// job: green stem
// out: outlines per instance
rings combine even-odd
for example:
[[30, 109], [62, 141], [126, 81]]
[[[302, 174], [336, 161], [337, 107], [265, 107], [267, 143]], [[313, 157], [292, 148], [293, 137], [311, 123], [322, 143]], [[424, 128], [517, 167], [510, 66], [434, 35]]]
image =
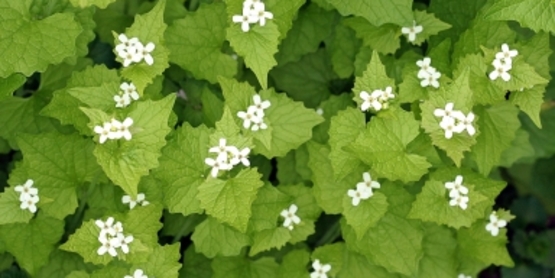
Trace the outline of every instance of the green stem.
[[184, 233], [194, 225], [198, 224], [195, 216], [191, 215], [192, 216], [187, 217], [187, 219], [181, 228], [175, 236], [173, 237], [172, 244], [177, 242], [183, 237]]
[[340, 224], [339, 220], [329, 227], [329, 228], [323, 236], [316, 242], [316, 246], [321, 246], [326, 244], [331, 243], [334, 241], [341, 235]]

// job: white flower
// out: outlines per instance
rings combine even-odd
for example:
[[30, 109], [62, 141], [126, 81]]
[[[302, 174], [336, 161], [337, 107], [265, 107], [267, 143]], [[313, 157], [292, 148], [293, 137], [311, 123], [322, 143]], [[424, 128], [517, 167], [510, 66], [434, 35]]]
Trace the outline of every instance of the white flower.
[[264, 130], [268, 128], [267, 124], [262, 121], [259, 121], [261, 122], [255, 123], [253, 124], [251, 130], [253, 131]]
[[389, 86], [387, 87], [386, 87], [384, 91], [381, 91], [381, 96], [378, 97], [378, 99], [382, 102], [386, 102], [390, 99], [394, 99], [395, 97], [395, 96], [392, 92], [393, 88]]
[[121, 222], [119, 221], [115, 223], [112, 227], [116, 234], [116, 236], [121, 233], [123, 233], [123, 226]]
[[122, 203], [125, 204], [129, 204], [130, 209], [132, 209], [136, 206], [137, 202], [137, 201], [132, 198], [132, 197], [128, 195], [124, 195], [122, 198]]
[[468, 276], [464, 274], [459, 274], [457, 278], [473, 278], [470, 276]]
[[284, 209], [280, 214], [284, 219], [283, 226], [286, 227], [291, 230], [293, 229], [293, 224], [298, 224], [302, 221], [301, 220], [296, 214], [298, 207], [294, 204], [292, 204], [288, 209]]
[[244, 14], [242, 15], [235, 15], [232, 17], [232, 21], [235, 23], [241, 23], [241, 28], [243, 32], [248, 32], [250, 29], [250, 24], [258, 22], [258, 18], [255, 17], [250, 14]]
[[121, 249], [124, 254], [128, 254], [130, 250], [129, 249], [129, 243], [133, 242], [134, 238], [132, 235], [124, 236], [123, 234], [119, 233], [117, 236], [111, 239], [111, 243], [114, 247], [118, 248], [122, 248]]
[[34, 182], [32, 179], [28, 179], [23, 185], [19, 185], [15, 186], [14, 190], [20, 193], [20, 197], [19, 200], [22, 201], [28, 200], [31, 196], [38, 195], [38, 189], [33, 187]]
[[124, 95], [128, 95], [131, 99], [136, 100], [138, 100], [140, 96], [139, 95], [134, 84], [132, 82], [128, 83], [125, 82], [121, 83], [120, 88], [123, 92]]
[[509, 63], [513, 62], [512, 61], [512, 58], [516, 57], [518, 55], [518, 51], [516, 50], [510, 50], [508, 45], [505, 42], [501, 47], [501, 52], [496, 53], [496, 59], [503, 59]]
[[123, 278], [148, 278], [148, 276], [143, 273], [145, 272], [141, 269], [136, 269], [131, 277], [131, 275], [127, 275]]
[[270, 107], [271, 105], [270, 101], [267, 100], [263, 101], [261, 99], [260, 95], [256, 94], [253, 96], [253, 100], [256, 111], [257, 116], [261, 118], [264, 117], [264, 110]]
[[452, 197], [456, 197], [460, 195], [464, 195], [468, 194], [469, 191], [467, 187], [466, 187], [462, 184], [463, 180], [463, 176], [461, 175], [457, 175], [454, 182], [447, 182], [444, 184], [446, 189], [450, 190], [449, 196]]
[[227, 161], [228, 159], [229, 153], [234, 153], [232, 152], [237, 151], [237, 148], [233, 146], [227, 146], [227, 140], [224, 138], [220, 138], [219, 141], [219, 145], [217, 146], [212, 147], [209, 149], [209, 153], [216, 153], [217, 155], [217, 160], [220, 161]]
[[416, 35], [422, 32], [423, 31], [423, 27], [420, 25], [416, 25], [416, 23], [417, 22], [413, 21], [413, 26], [411, 27], [403, 27], [401, 30], [402, 33], [408, 36], [408, 41], [410, 42], [414, 42], [416, 39]]
[[418, 78], [424, 78], [428, 77], [431, 63], [431, 58], [427, 57], [426, 57], [421, 60], [418, 60], [416, 63], [419, 68], [420, 66], [420, 69], [417, 75]]
[[231, 164], [234, 165], [241, 163], [245, 166], [250, 166], [250, 161], [248, 160], [248, 156], [250, 152], [250, 148], [247, 147], [240, 151], [236, 149], [234, 152], [232, 152], [233, 157], [231, 159]]
[[451, 117], [455, 117], [457, 110], [453, 110], [454, 108], [454, 103], [451, 102], [446, 104], [444, 109], [436, 108], [433, 113], [437, 117], [444, 117], [442, 118]]
[[321, 264], [319, 260], [317, 259], [313, 262], [312, 267], [314, 270], [314, 271], [310, 273], [310, 277], [313, 278], [327, 278], [327, 271], [328, 273], [331, 269], [331, 265], [329, 264]]
[[365, 200], [369, 198], [373, 195], [373, 192], [367, 188], [366, 184], [362, 183], [358, 183], [356, 187], [356, 190], [350, 189], [347, 191], [347, 195], [352, 198], [352, 205], [354, 206], [358, 206], [361, 200]]
[[316, 112], [318, 115], [323, 115], [324, 114], [324, 110], [322, 108], [318, 108], [317, 107]]
[[116, 45], [115, 50], [118, 52], [124, 51], [131, 47], [135, 47], [138, 42], [139, 44], [139, 42], [138, 38], [134, 37], [129, 39], [127, 37], [124, 33], [118, 35], [118, 39], [120, 42], [120, 44]]
[[28, 195], [26, 199], [22, 200], [20, 206], [21, 209], [24, 210], [28, 209], [31, 213], [35, 213], [37, 210], [36, 204], [39, 202], [39, 196], [37, 195]]
[[271, 12], [265, 11], [265, 7], [264, 3], [260, 2], [258, 3], [253, 5], [253, 9], [250, 10], [250, 15], [257, 19], [261, 26], [264, 26], [266, 22], [266, 19], [273, 19], [273, 15]]
[[371, 194], [370, 197], [373, 193], [373, 190], [374, 188], [379, 189], [381, 186], [379, 182], [372, 180], [372, 178], [369, 172], [364, 172], [363, 175], [363, 181], [358, 183], [357, 184], [357, 188], [360, 186]]
[[99, 135], [99, 143], [102, 144], [109, 138], [112, 136], [112, 132], [111, 134], [112, 128], [112, 124], [108, 122], [107, 122], [102, 125], [104, 126], [95, 126], [93, 131]]
[[260, 123], [261, 121], [260, 117], [258, 117], [257, 112], [258, 110], [256, 106], [249, 106], [246, 112], [242, 111], [238, 111], [237, 116], [242, 119], [243, 119], [243, 127], [247, 129], [250, 128], [251, 124], [254, 123]]
[[132, 139], [132, 135], [129, 129], [133, 124], [133, 119], [129, 117], [127, 117], [124, 121], [120, 123], [119, 121], [115, 120], [116, 126], [119, 132], [119, 138], [123, 137], [124, 138], [128, 141]]
[[486, 230], [490, 232], [492, 236], [497, 236], [499, 233], [499, 229], [504, 227], [507, 225], [507, 221], [502, 219], [498, 219], [496, 212], [492, 212], [489, 217], [489, 221], [490, 221], [486, 226]]
[[105, 238], [105, 235], [115, 236], [116, 234], [116, 232], [113, 226], [114, 222], [114, 218], [109, 216], [105, 222], [101, 220], [100, 219], [95, 221], [95, 224], [100, 228], [101, 228], [99, 239], [100, 240], [101, 238]]
[[149, 66], [153, 65], [154, 61], [152, 56], [151, 53], [155, 48], [155, 44], [151, 42], [150, 42], [144, 46], [142, 44], [138, 44], [137, 51], [141, 57]]
[[206, 157], [205, 162], [208, 166], [212, 167], [211, 172], [211, 176], [215, 178], [220, 170], [230, 170], [232, 167], [233, 166], [229, 164], [224, 161], [219, 161], [212, 158], [207, 158]]
[[473, 136], [476, 132], [475, 127], [474, 129], [473, 123], [475, 116], [472, 112], [469, 112], [467, 116], [463, 116], [465, 115], [461, 113], [462, 114], [458, 115], [457, 120], [459, 120], [461, 125], [464, 127], [470, 136]]
[[466, 196], [460, 195], [451, 199], [449, 203], [450, 206], [458, 206], [464, 210], [466, 210], [468, 205], [469, 198]]
[[371, 93], [370, 95], [368, 92], [364, 91], [360, 92], [359, 96], [363, 101], [361, 108], [362, 111], [366, 111], [372, 108], [377, 111], [381, 110], [382, 108], [382, 104], [378, 99], [382, 96], [384, 92], [381, 90], [376, 90]]
[[115, 248], [116, 248], [113, 244], [113, 240], [106, 237], [101, 237], [103, 238], [99, 238], [99, 242], [100, 241], [102, 245], [101, 246], [97, 251], [97, 254], [101, 256], [105, 254], [105, 253], [109, 253], [112, 257], [116, 257], [117, 256], [117, 252]]
[[420, 85], [423, 87], [427, 87], [431, 85], [431, 86], [435, 88], [439, 88], [440, 84], [437, 80], [441, 77], [441, 73], [435, 70], [435, 68], [431, 68], [426, 77], [422, 79]]
[[451, 139], [453, 135], [453, 133], [461, 133], [465, 128], [464, 126], [460, 124], [456, 124], [455, 118], [451, 117], [444, 117], [440, 123], [441, 124], [439, 124], [442, 129], [444, 129], [446, 139]]
[[495, 59], [492, 64], [495, 68], [489, 75], [490, 80], [495, 80], [499, 77], [501, 77], [504, 81], [508, 81], [511, 79], [511, 75], [507, 72], [512, 68], [510, 64], [504, 63], [500, 60], [499, 59]]
[[122, 51], [118, 51], [118, 56], [122, 58], [124, 60], [123, 65], [124, 67], [128, 67], [132, 63], [139, 63], [143, 58], [143, 56], [139, 48], [136, 47], [141, 43], [139, 41], [135, 47], [129, 47]]
[[116, 107], [119, 108], [127, 107], [131, 102], [131, 99], [129, 95], [128, 94], [124, 94], [120, 95], [118, 94], [113, 96], [113, 98], [116, 103]]

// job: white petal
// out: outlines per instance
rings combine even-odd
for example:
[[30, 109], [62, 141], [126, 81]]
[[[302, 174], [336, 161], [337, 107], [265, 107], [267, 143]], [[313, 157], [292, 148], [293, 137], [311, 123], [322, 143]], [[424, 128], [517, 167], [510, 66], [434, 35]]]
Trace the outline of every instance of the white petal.
[[149, 54], [148, 54], [143, 57], [145, 61], [148, 65], [153, 65], [154, 61], [152, 56]]

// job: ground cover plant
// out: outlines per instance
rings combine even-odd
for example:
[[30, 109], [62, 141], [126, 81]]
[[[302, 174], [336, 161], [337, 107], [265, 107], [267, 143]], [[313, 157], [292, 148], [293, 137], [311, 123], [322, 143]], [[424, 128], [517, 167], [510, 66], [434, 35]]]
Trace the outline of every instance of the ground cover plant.
[[551, 0], [370, 0], [0, 0], [0, 223], [0, 267], [2, 277], [168, 277], [337, 278], [366, 277], [552, 277], [555, 262], [555, 171], [555, 92], [551, 78], [554, 69], [555, 2]]

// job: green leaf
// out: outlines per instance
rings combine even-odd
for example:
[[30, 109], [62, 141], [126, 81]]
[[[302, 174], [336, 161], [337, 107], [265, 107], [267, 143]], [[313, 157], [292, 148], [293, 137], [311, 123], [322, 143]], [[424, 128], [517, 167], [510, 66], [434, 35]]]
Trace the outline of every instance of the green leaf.
[[293, 27], [287, 34], [284, 40], [280, 43], [279, 50], [276, 55], [276, 59], [280, 65], [282, 65], [300, 60], [303, 55], [317, 51], [321, 42], [325, 40], [329, 36], [333, 26], [336, 22], [338, 20], [337, 13], [331, 11], [327, 11], [314, 4], [310, 4], [305, 8], [301, 9], [296, 19], [293, 23]]
[[92, 108], [96, 108], [105, 111], [111, 111], [115, 110], [116, 101], [112, 98], [120, 92], [120, 82], [111, 82], [109, 83], [104, 83], [100, 86], [96, 87], [77, 87], [68, 89], [67, 93], [80, 101], [88, 106]]
[[[443, 109], [447, 103], [454, 103], [454, 109], [462, 111], [466, 115], [472, 108], [472, 92], [469, 86], [469, 71], [467, 67], [453, 83], [447, 86], [442, 86], [437, 93], [431, 95], [429, 100], [420, 105], [422, 112], [422, 127], [430, 136], [434, 145], [445, 151], [450, 158], [454, 161], [457, 166], [460, 166], [461, 161], [464, 156], [464, 152], [469, 151], [472, 145], [476, 144], [476, 136], [471, 136], [464, 132], [460, 134], [453, 134], [453, 138], [449, 139], [445, 138], [445, 132], [439, 125], [441, 118], [434, 116], [434, 109]], [[479, 131], [476, 123], [478, 119], [474, 119], [474, 127]]]
[[263, 230], [254, 234], [253, 239], [253, 243], [251, 248], [249, 252], [249, 256], [253, 256], [263, 251], [269, 250], [273, 248], [281, 249], [291, 238], [291, 235], [288, 229], [283, 227], [278, 227], [276, 228]]
[[250, 244], [250, 239], [245, 234], [241, 233], [225, 224], [222, 224], [212, 217], [209, 217], [196, 227], [191, 239], [194, 242], [197, 252], [204, 254], [207, 258], [213, 258], [219, 255], [222, 256], [235, 256], [240, 254], [242, 248]]
[[555, 33], [555, 6], [552, 0], [501, 0], [496, 2], [484, 10], [484, 18], [487, 20], [513, 20], [519, 22], [523, 27], [527, 27], [537, 32], [541, 31], [541, 30]]
[[64, 225], [63, 221], [45, 216], [39, 212], [37, 217], [28, 223], [9, 224], [0, 226], [0, 238], [5, 246], [5, 250], [12, 254], [16, 259], [19, 266], [24, 269], [33, 276], [40, 268], [48, 263], [50, 253], [55, 250], [55, 246], [62, 236], [64, 231], [63, 227]]
[[25, 82], [26, 80], [25, 76], [24, 76], [20, 74], [13, 74], [5, 78], [0, 78], [0, 101], [5, 98], [7, 98], [13, 96], [14, 91], [21, 87]]
[[366, 200], [361, 200], [358, 206], [352, 206], [352, 198], [344, 194], [343, 197], [343, 214], [347, 222], [354, 230], [357, 236], [357, 239], [361, 239], [368, 230], [372, 227], [383, 217], [387, 210], [388, 204], [385, 195], [379, 192], [374, 192], [373, 196]]
[[266, 184], [258, 190], [258, 193], [252, 205], [252, 214], [249, 225], [249, 230], [258, 231], [268, 230], [276, 227], [280, 212], [290, 204], [292, 198], [283, 193], [275, 187], [268, 184]]
[[153, 249], [158, 243], [158, 231], [164, 226], [159, 221], [162, 216], [162, 207], [154, 204], [150, 204], [146, 206], [138, 206], [128, 212], [122, 222], [125, 229], [125, 233], [129, 233], [131, 234], [142, 243]]
[[[44, 72], [49, 64], [59, 64], [65, 59], [76, 54], [75, 42], [82, 30], [81, 26], [74, 20], [74, 15], [70, 13], [59, 13], [52, 15], [40, 20], [35, 20], [29, 10], [32, 0], [26, 0], [22, 1], [9, 1], [0, 3], [0, 7], [3, 16], [0, 20], [0, 52], [3, 53], [4, 60], [0, 66], [0, 77], [5, 78], [15, 73], [21, 73], [26, 76], [30, 76], [34, 72]], [[55, 37], [50, 34], [57, 34]]]
[[31, 218], [35, 215], [26, 209], [22, 210], [20, 207], [21, 201], [19, 200], [20, 194], [13, 190], [13, 188], [6, 188], [4, 192], [0, 193], [0, 225], [15, 223], [28, 223]]
[[21, 184], [28, 179], [33, 179], [35, 187], [39, 190], [41, 199], [49, 199], [53, 202], [43, 204], [39, 207], [46, 213], [58, 219], [64, 219], [67, 215], [72, 214], [77, 207], [77, 197], [75, 188], [85, 182], [96, 182], [105, 179], [100, 168], [96, 162], [92, 154], [94, 143], [75, 134], [71, 135], [63, 135], [52, 133], [44, 133], [39, 136], [33, 135], [20, 135], [18, 142], [24, 157], [22, 168], [24, 169], [23, 173], [11, 178], [12, 184]]
[[472, 147], [471, 156], [477, 164], [479, 170], [483, 175], [487, 176], [490, 172], [492, 168], [500, 164], [503, 152], [510, 147], [516, 132], [520, 127], [520, 122], [518, 118], [518, 109], [508, 103], [501, 103], [485, 109], [483, 108], [476, 111], [479, 116], [478, 124], [481, 128], [482, 132], [476, 138], [477, 143]]
[[[148, 174], [149, 170], [155, 168], [159, 165], [158, 159], [161, 154], [160, 149], [166, 144], [164, 137], [169, 133], [171, 129], [168, 125], [168, 119], [172, 111], [173, 104], [175, 100], [175, 94], [172, 94], [159, 101], [146, 100], [138, 103], [134, 108], [127, 116], [133, 119], [133, 124], [130, 129], [134, 137], [129, 141], [110, 141], [97, 145], [94, 151], [97, 160], [109, 178], [131, 196], [136, 196], [137, 192], [137, 187], [141, 177]], [[102, 120], [91, 118], [93, 124], [98, 125], [102, 124]], [[81, 109], [91, 116], [93, 109]]]
[[178, 276], [179, 269], [181, 268], [181, 264], [178, 262], [181, 256], [180, 251], [180, 243], [177, 244], [160, 246], [156, 246], [151, 252], [148, 259], [147, 263], [136, 264], [136, 267], [141, 269], [149, 276], [161, 278], [174, 278]]
[[462, 33], [469, 28], [479, 11], [486, 2], [479, 0], [471, 0], [463, 2], [457, 1], [432, 1], [429, 6], [428, 11], [432, 12], [440, 19], [445, 22], [449, 23], [453, 27], [441, 33], [438, 36], [432, 37], [432, 42], [438, 41], [442, 41], [445, 37], [450, 38], [453, 42], [457, 41]]
[[506, 229], [500, 229], [499, 235], [494, 237], [485, 229], [486, 224], [487, 224], [485, 220], [479, 220], [472, 227], [459, 230], [457, 234], [457, 240], [459, 249], [459, 256], [464, 259], [469, 258], [478, 260], [486, 264], [503, 265], [509, 267], [513, 267], [514, 263], [511, 258], [506, 247], [507, 240], [506, 233]]
[[424, 157], [414, 154], [407, 153], [407, 145], [419, 135], [419, 125], [410, 112], [400, 111], [392, 113], [386, 117], [374, 117], [367, 126], [366, 130], [358, 136], [356, 140], [345, 148], [365, 163], [380, 177], [386, 178], [390, 180], [400, 180], [404, 182], [417, 181], [426, 173], [431, 165]]
[[[165, 8], [166, 0], [160, 0], [149, 12], [141, 15], [136, 15], [132, 26], [126, 29], [125, 33], [129, 38], [133, 37], [137, 37], [141, 43], [145, 45], [151, 42], [155, 44], [155, 48], [151, 53], [154, 61], [153, 65], [149, 65], [144, 62], [132, 64], [128, 67], [124, 67], [121, 73], [123, 77], [132, 81], [137, 88], [137, 90], [142, 92], [147, 85], [152, 83], [155, 77], [162, 74], [165, 69], [169, 67], [168, 59], [169, 53], [168, 49], [164, 46], [164, 33], [167, 26], [164, 22], [163, 16]], [[114, 44], [120, 44], [116, 34]], [[123, 60], [116, 54], [117, 60], [121, 62]]]
[[459, 61], [459, 63], [453, 73], [456, 76], [460, 76], [466, 69], [470, 69], [469, 76], [469, 87], [474, 92], [480, 92], [478, 93], [472, 94], [472, 99], [475, 104], [483, 104], [481, 105], [493, 104], [505, 101], [506, 90], [504, 90], [495, 85], [487, 75], [488, 73], [488, 64], [482, 55], [474, 54], [463, 56]]
[[214, 270], [214, 274], [213, 278], [273, 278], [277, 277], [279, 265], [274, 260], [274, 258], [268, 257], [263, 257], [255, 261], [252, 261], [242, 257], [216, 257], [212, 262], [212, 269]]
[[305, 4], [306, 0], [291, 0], [286, 2], [277, 0], [268, 0], [264, 1], [266, 8], [265, 10], [272, 12], [274, 16], [272, 20], [277, 26], [280, 33], [279, 41], [280, 41], [288, 35], [288, 32], [291, 28], [293, 24], [293, 21], [297, 15], [300, 8]]
[[425, 224], [424, 227], [425, 234], [422, 242], [424, 254], [419, 264], [419, 269], [417, 277], [456, 277], [457, 273], [457, 261], [455, 255], [457, 244], [456, 240], [452, 231], [445, 227], [432, 224]]
[[247, 32], [243, 32], [239, 24], [231, 22], [231, 17], [237, 14], [241, 14], [243, 0], [228, 0], [227, 5], [228, 21], [230, 25], [227, 29], [227, 38], [232, 48], [236, 51], [238, 55], [244, 58], [246, 66], [250, 68], [255, 74], [262, 88], [268, 88], [267, 76], [270, 69], [274, 67], [277, 63], [273, 56], [278, 52], [278, 48], [280, 33], [276, 24], [271, 19], [265, 26], [255, 25]]
[[331, 267], [329, 274], [335, 276], [338, 272], [342, 270], [344, 254], [346, 248], [344, 243], [332, 243], [334, 244], [329, 244], [319, 247], [315, 249], [311, 256], [313, 261], [320, 260], [321, 264], [329, 264]]
[[395, 84], [394, 80], [388, 77], [384, 66], [380, 60], [378, 53], [375, 51], [372, 52], [372, 57], [364, 72], [362, 76], [356, 78], [353, 90], [354, 94], [354, 100], [356, 101], [359, 108], [363, 101], [359, 96], [360, 92], [365, 91], [369, 93], [373, 93], [371, 92], [378, 89], [384, 90], [387, 86], [392, 87], [394, 93], [395, 91]]
[[[333, 69], [339, 78], [349, 78], [354, 72], [354, 64], [356, 56], [360, 48], [361, 41], [356, 38], [356, 33], [347, 26], [344, 19], [342, 19], [341, 24], [337, 24], [330, 42], [326, 46], [329, 50], [328, 54], [330, 57]], [[343, 43], [347, 41], [351, 43]]]
[[332, 117], [336, 116], [340, 111], [344, 110], [353, 106], [353, 102], [350, 94], [342, 94], [338, 95], [331, 95], [330, 98], [322, 102], [316, 110], [316, 112], [324, 117], [324, 122], [320, 124], [313, 129], [313, 140], [320, 143], [327, 143], [330, 137], [328, 133], [330, 128], [331, 122]]
[[[209, 144], [209, 138], [211, 131], [204, 126], [194, 128], [186, 123], [174, 133], [174, 136], [169, 140], [167, 145], [162, 150], [162, 155], [159, 160], [160, 166], [154, 169], [152, 173], [155, 177], [163, 182], [164, 202], [171, 213], [180, 213], [187, 215], [194, 213], [201, 213], [200, 203], [196, 198], [198, 191], [198, 186], [202, 184], [205, 180], [205, 173], [207, 166], [204, 162]], [[183, 200], [189, 200], [184, 203]]]
[[364, 46], [368, 46], [377, 51], [384, 54], [391, 54], [400, 48], [399, 27], [393, 24], [385, 24], [378, 27], [372, 24], [362, 17], [352, 17], [344, 20], [345, 25], [353, 29], [356, 33], [357, 38], [362, 40]]
[[412, 2], [408, 0], [377, 0], [371, 3], [363, 0], [353, 0], [349, 1], [345, 0], [325, 0], [330, 4], [334, 6], [343, 16], [351, 15], [360, 16], [365, 18], [373, 25], [380, 26], [386, 23], [393, 23], [402, 26], [412, 26], [413, 15], [412, 12]]
[[[237, 74], [237, 61], [233, 59], [229, 54], [222, 53], [221, 49], [226, 39], [226, 34], [225, 30], [227, 26], [225, 6], [223, 3], [214, 3], [209, 5], [202, 4], [198, 10], [183, 19], [176, 20], [167, 30], [165, 34], [166, 43], [170, 53], [170, 61], [191, 72], [197, 79], [205, 79], [212, 83], [216, 83], [218, 75], [231, 78]], [[186, 34], [182, 30], [187, 30]]]
[[516, 132], [515, 137], [511, 144], [508, 148], [504, 150], [501, 156], [500, 162], [500, 166], [509, 168], [516, 162], [524, 158], [533, 156], [535, 152], [534, 148], [530, 142], [530, 134], [524, 129], [518, 129]]
[[261, 176], [255, 168], [244, 169], [236, 176], [227, 180], [222, 180], [210, 177], [202, 184], [198, 188], [197, 198], [200, 202], [201, 208], [205, 209], [207, 214], [214, 217], [219, 220], [230, 225], [238, 230], [242, 232], [246, 231], [248, 222], [251, 215], [251, 206], [256, 197], [259, 188], [263, 186], [263, 182], [260, 180]]
[[282, 262], [280, 266], [278, 278], [306, 278], [309, 274], [306, 267], [309, 263], [310, 258], [310, 254], [305, 250], [301, 249], [297, 249], [288, 253], [283, 257]]
[[[297, 214], [301, 219], [301, 223], [294, 226], [294, 228], [291, 232], [291, 238], [290, 243], [294, 244], [298, 242], [304, 241], [315, 232], [314, 222], [318, 219], [321, 213], [321, 208], [318, 206], [312, 189], [303, 185], [281, 185], [277, 188], [283, 192], [294, 198], [290, 203], [297, 205], [298, 209]], [[289, 208], [289, 205], [281, 208], [284, 209]]]
[[211, 266], [211, 260], [207, 258], [202, 254], [196, 253], [195, 249], [195, 245], [191, 244], [184, 253], [183, 266], [180, 273], [180, 278], [197, 278], [212, 277], [213, 273]]
[[70, 0], [71, 4], [76, 7], [84, 8], [92, 6], [95, 6], [101, 9], [105, 9], [108, 5], [116, 1], [114, 0]]
[[76, 254], [63, 251], [59, 249], [55, 249], [50, 254], [49, 262], [43, 267], [38, 272], [35, 277], [39, 278], [62, 277], [67, 277], [71, 272], [84, 271], [92, 269], [89, 265], [85, 264], [83, 260], [80, 256]]
[[271, 127], [271, 147], [268, 148], [255, 138], [256, 151], [268, 158], [284, 156], [291, 150], [295, 149], [307, 141], [312, 137], [312, 128], [323, 121], [322, 117], [313, 110], [305, 108], [301, 103], [293, 101], [284, 94], [275, 93], [273, 89], [260, 91], [260, 95], [263, 100], [270, 100], [271, 106], [265, 110], [265, 119], [268, 119], [268, 126]]
[[366, 257], [355, 252], [349, 251], [347, 248], [344, 252], [343, 262], [343, 266], [338, 274], [338, 277], [365, 277], [369, 276], [379, 278], [394, 278], [399, 277], [399, 275], [390, 273], [384, 268], [376, 265]]
[[426, 11], [422, 11], [414, 10], [414, 18], [417, 25], [421, 25], [423, 27], [422, 32], [417, 35], [415, 41], [411, 43], [417, 45], [421, 45], [424, 41], [428, 40], [431, 36], [435, 35], [442, 31], [449, 29], [451, 25], [442, 21], [434, 16], [434, 14], [425, 12]]
[[355, 108], [348, 108], [340, 112], [334, 117], [331, 120], [330, 128], [329, 132], [330, 136], [329, 140], [330, 150], [329, 157], [335, 178], [342, 179], [354, 170], [358, 169], [362, 166], [362, 162], [357, 157], [346, 151], [342, 148], [354, 142], [359, 135], [365, 131], [365, 121], [364, 114], [359, 111]]

